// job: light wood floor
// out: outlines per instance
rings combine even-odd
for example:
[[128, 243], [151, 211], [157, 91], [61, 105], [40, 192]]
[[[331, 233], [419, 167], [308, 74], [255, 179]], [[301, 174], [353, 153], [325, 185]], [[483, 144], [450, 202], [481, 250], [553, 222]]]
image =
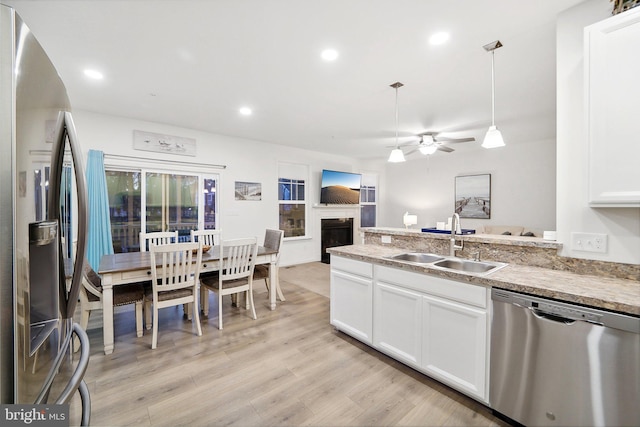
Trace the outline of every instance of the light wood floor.
[[[115, 315], [115, 351], [106, 357], [102, 350], [101, 314], [92, 315], [88, 330], [91, 344], [91, 359], [85, 378], [92, 397], [92, 425], [99, 426], [419, 426], [506, 426], [504, 422], [492, 416], [487, 408], [335, 330], [329, 323], [329, 275], [328, 265], [313, 263], [281, 269], [281, 285], [287, 300], [274, 311], [268, 309], [264, 283], [258, 283], [255, 292], [258, 320], [254, 321], [244, 309], [224, 305], [224, 330], [217, 330], [217, 306], [214, 294], [210, 294], [210, 319], [202, 319], [203, 335], [197, 338], [191, 323], [183, 319], [182, 308], [161, 309], [158, 348], [151, 351], [151, 334], [147, 330], [142, 338], [136, 338], [133, 307], [119, 307]], [[79, 421], [79, 397], [71, 406], [72, 424]]]

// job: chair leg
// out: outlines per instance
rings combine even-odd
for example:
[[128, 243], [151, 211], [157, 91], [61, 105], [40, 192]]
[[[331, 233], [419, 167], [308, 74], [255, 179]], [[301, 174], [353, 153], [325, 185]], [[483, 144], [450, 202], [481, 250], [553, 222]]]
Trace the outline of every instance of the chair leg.
[[90, 314], [90, 310], [81, 309], [81, 315], [80, 324], [81, 328], [86, 331], [88, 324]]
[[[80, 325], [83, 330], [86, 331], [88, 326], [88, 322], [91, 310], [86, 310], [81, 308], [81, 312]], [[73, 348], [74, 352], [78, 351], [80, 347], [80, 341], [78, 337], [74, 335], [73, 344]]]
[[247, 290], [247, 299], [249, 304], [250, 302], [253, 318], [255, 320], [257, 319], [253, 297], [253, 293], [251, 288], [248, 292]]
[[158, 309], [156, 305], [154, 305], [153, 308], [153, 324], [152, 345], [152, 349], [156, 349], [157, 345], [158, 331]]
[[221, 330], [223, 329], [222, 314], [222, 302], [223, 296], [221, 290], [218, 290], [218, 329]]
[[195, 303], [189, 304], [194, 307], [193, 312], [193, 318], [195, 321], [197, 333], [197, 336], [202, 336], [202, 331], [201, 327], [199, 314], [199, 310], [197, 310], [197, 301], [193, 302]]
[[137, 337], [142, 337], [143, 335], [143, 301], [135, 302], [136, 327], [136, 331]]

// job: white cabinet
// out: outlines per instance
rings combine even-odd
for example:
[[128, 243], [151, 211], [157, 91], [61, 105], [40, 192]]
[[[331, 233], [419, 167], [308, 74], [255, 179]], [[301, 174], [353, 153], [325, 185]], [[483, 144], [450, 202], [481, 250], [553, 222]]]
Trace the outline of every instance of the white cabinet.
[[487, 338], [488, 318], [486, 310], [435, 297], [423, 296], [422, 366], [428, 374], [439, 380], [480, 399], [485, 400], [487, 393], [486, 387], [487, 381], [487, 353], [488, 347]]
[[640, 157], [640, 145], [638, 141], [640, 133], [640, 121], [637, 116], [640, 108], [640, 8], [635, 8], [585, 28], [584, 38], [585, 52], [585, 88], [586, 134], [589, 150], [588, 184], [589, 190], [589, 204], [593, 207], [640, 207], [640, 168], [638, 164]]
[[429, 275], [354, 260], [331, 255], [331, 305], [330, 321], [335, 327], [386, 354], [468, 395], [486, 403], [488, 398], [488, 336], [490, 313], [489, 288]]
[[373, 320], [372, 316], [373, 305], [372, 264], [340, 257], [333, 255], [331, 260], [330, 309], [330, 323], [340, 330], [368, 344], [372, 345], [372, 326]]
[[488, 395], [488, 369], [489, 289], [484, 287], [404, 270], [374, 265], [374, 321], [373, 325], [374, 347], [399, 360], [468, 395], [487, 403]]
[[374, 290], [374, 347], [401, 361], [415, 367], [420, 366], [421, 352], [421, 341], [422, 297], [420, 293], [407, 290], [397, 286], [383, 283], [376, 283]]

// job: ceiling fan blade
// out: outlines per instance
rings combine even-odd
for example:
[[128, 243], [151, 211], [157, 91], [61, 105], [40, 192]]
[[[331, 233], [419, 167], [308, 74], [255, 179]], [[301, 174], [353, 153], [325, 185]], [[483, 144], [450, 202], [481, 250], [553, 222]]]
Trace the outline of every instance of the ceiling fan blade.
[[475, 141], [475, 137], [461, 138], [452, 138], [440, 137], [435, 139], [439, 142], [447, 142], [456, 143], [471, 142]]
[[455, 151], [455, 150], [449, 147], [442, 145], [438, 145], [437, 150], [438, 150], [449, 153]]
[[418, 152], [418, 149], [414, 149], [410, 151], [409, 150], [406, 154], [405, 152], [405, 156], [411, 155], [412, 154], [416, 152], [417, 150]]

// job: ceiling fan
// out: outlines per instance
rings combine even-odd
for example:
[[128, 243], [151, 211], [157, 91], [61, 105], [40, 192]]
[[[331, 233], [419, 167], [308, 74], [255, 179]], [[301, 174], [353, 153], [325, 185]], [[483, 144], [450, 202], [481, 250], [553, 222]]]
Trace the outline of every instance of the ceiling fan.
[[416, 148], [406, 153], [408, 155], [418, 151], [425, 155], [429, 155], [435, 153], [435, 151], [441, 151], [449, 153], [455, 151], [454, 149], [447, 146], [448, 143], [456, 143], [471, 142], [475, 141], [475, 137], [461, 138], [438, 137], [439, 132], [433, 132], [429, 131], [416, 135], [419, 139], [419, 140], [408, 142], [409, 143], [400, 144], [400, 147], [408, 147], [412, 146]]

